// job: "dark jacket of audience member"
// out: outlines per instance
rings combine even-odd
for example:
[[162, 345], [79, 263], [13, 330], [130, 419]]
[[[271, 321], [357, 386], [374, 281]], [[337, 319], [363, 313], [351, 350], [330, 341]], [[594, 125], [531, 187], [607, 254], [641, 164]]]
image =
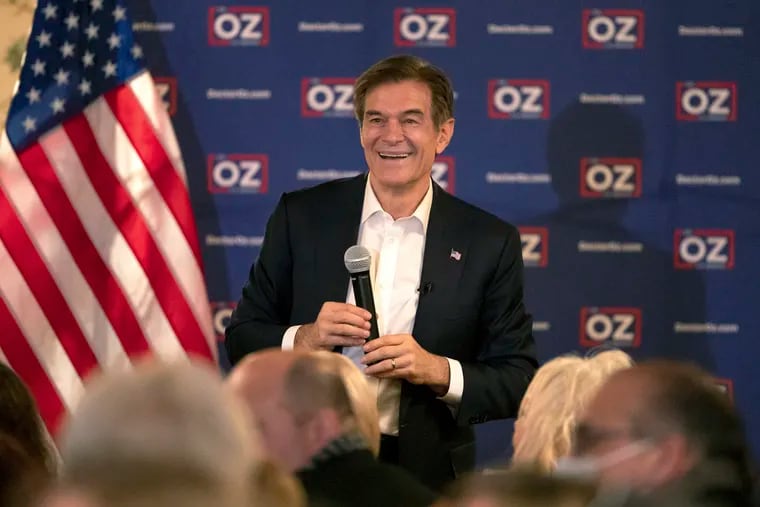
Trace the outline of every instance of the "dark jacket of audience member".
[[337, 453], [323, 460], [318, 460], [314, 466], [300, 471], [296, 473], [309, 497], [309, 505], [314, 506], [352, 507], [359, 505], [366, 507], [385, 507], [390, 506], [419, 507], [432, 505], [434, 494], [400, 468], [380, 462], [366, 448], [342, 453]]

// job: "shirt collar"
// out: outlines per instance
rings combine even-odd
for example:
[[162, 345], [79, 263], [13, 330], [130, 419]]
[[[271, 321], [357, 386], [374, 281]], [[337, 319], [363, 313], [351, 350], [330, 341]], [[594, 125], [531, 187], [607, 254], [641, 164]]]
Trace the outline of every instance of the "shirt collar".
[[[361, 224], [363, 224], [373, 215], [378, 212], [384, 212], [370, 183], [370, 177], [368, 175], [364, 196], [361, 218]], [[428, 189], [421, 202], [414, 211], [411, 216], [416, 217], [423, 226], [423, 231], [427, 230], [433, 197], [433, 192], [432, 179], [428, 178], [429, 184]]]

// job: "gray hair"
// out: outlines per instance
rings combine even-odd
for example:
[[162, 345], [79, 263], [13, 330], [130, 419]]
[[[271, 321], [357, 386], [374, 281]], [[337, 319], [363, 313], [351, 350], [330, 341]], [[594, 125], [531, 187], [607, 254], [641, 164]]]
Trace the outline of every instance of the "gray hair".
[[[61, 452], [64, 464], [64, 482], [70, 486], [82, 488], [110, 505], [160, 505], [152, 502], [152, 498], [165, 500], [175, 492], [174, 500], [194, 497], [193, 505], [202, 505], [201, 498], [207, 498], [215, 505], [239, 505], [250, 492], [251, 471], [261, 455], [241, 409], [224, 389], [220, 375], [211, 368], [191, 363], [162, 364], [146, 363], [129, 372], [111, 373], [96, 379], [89, 387], [64, 430]], [[142, 500], [135, 503], [136, 496]]]

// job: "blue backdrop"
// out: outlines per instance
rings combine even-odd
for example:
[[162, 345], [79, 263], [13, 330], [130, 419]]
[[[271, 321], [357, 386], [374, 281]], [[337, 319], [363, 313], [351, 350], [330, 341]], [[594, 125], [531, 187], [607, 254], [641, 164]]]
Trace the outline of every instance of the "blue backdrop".
[[[260, 246], [267, 219], [282, 192], [365, 171], [356, 122], [352, 117], [352, 84], [356, 76], [377, 59], [399, 52], [418, 54], [447, 70], [456, 88], [456, 128], [453, 142], [434, 167], [434, 177], [451, 192], [521, 227], [528, 308], [535, 318], [535, 335], [541, 360], [607, 343], [624, 348], [637, 358], [664, 356], [694, 360], [713, 373], [742, 411], [750, 428], [760, 427], [760, 386], [754, 370], [760, 351], [757, 310], [760, 299], [760, 251], [760, 142], [760, 46], [758, 9], [754, 0], [575, 0], [464, 0], [453, 2], [354, 0], [227, 2], [132, 1], [134, 28], [173, 120], [185, 159], [204, 257], [207, 282], [219, 337]], [[482, 463], [509, 454], [509, 423], [496, 422], [479, 429], [479, 457]], [[755, 450], [760, 449], [760, 432], [750, 432]]]

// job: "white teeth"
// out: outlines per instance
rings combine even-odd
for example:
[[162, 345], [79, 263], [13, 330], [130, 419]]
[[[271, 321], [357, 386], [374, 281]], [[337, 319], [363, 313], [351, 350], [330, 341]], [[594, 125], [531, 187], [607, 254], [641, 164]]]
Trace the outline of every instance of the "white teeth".
[[379, 153], [379, 157], [386, 159], [402, 159], [407, 157], [410, 155], [407, 153]]

